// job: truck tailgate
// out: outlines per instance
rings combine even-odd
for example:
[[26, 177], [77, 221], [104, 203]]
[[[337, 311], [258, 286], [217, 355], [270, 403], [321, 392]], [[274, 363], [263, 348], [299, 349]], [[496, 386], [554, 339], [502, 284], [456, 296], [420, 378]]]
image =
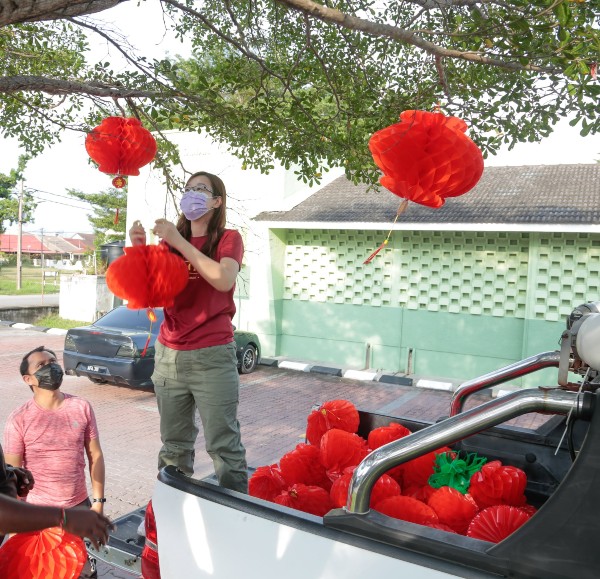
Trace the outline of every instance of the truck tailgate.
[[409, 577], [413, 579], [446, 579], [454, 577], [498, 577], [487, 573], [475, 573], [458, 565], [380, 543], [372, 542], [324, 527], [320, 518], [284, 507], [277, 509], [274, 505], [217, 487], [211, 483], [188, 479], [196, 488], [190, 494], [158, 480], [153, 496], [153, 502], [158, 532], [158, 544], [161, 576], [166, 579], [175, 577], [222, 579], [241, 577], [248, 579], [276, 578], [297, 579], [335, 578], [356, 579], [372, 576], [375, 569], [378, 577]]
[[92, 546], [88, 546], [88, 552], [97, 559], [141, 577], [141, 556], [145, 540], [145, 536], [137, 531], [143, 531], [143, 526], [145, 514], [145, 508], [140, 508], [115, 520], [115, 530], [110, 533], [108, 544], [97, 550]]

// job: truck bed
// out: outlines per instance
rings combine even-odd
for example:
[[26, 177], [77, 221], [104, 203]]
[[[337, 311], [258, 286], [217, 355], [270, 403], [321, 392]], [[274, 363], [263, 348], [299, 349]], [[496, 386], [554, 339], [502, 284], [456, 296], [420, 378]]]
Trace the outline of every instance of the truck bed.
[[[304, 579], [328, 577], [361, 578], [375, 569], [381, 578], [388, 572], [409, 578], [476, 577], [508, 577], [528, 579], [564, 579], [577, 576], [586, 579], [597, 579], [600, 566], [600, 552], [595, 548], [597, 521], [600, 510], [597, 488], [600, 477], [600, 413], [596, 412], [591, 422], [580, 420], [572, 424], [571, 445], [580, 451], [574, 464], [569, 446], [563, 438], [566, 418], [553, 415], [535, 431], [503, 425], [490, 428], [453, 444], [453, 450], [471, 452], [523, 469], [528, 477], [527, 501], [540, 509], [529, 521], [501, 543], [494, 544], [384, 516], [375, 510], [362, 515], [335, 508], [322, 518], [219, 487], [213, 477], [197, 480], [185, 476], [170, 466], [160, 472], [153, 497], [154, 510], [159, 531], [158, 544], [162, 578], [191, 577], [228, 578], [238, 576], [249, 578], [279, 577]], [[110, 537], [109, 548], [114, 563], [131, 571], [138, 569], [144, 539], [136, 533], [144, 508], [118, 520], [117, 532]], [[395, 420], [416, 433], [432, 424], [360, 411], [359, 434], [366, 437], [371, 430]]]

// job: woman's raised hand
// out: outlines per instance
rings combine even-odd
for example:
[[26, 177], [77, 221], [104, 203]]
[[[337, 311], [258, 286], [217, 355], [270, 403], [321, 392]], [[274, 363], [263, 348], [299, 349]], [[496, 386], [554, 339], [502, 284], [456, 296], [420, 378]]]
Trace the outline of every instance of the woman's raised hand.
[[146, 232], [143, 226], [139, 220], [135, 220], [133, 224], [129, 231], [129, 235], [131, 242], [133, 246], [146, 244]]

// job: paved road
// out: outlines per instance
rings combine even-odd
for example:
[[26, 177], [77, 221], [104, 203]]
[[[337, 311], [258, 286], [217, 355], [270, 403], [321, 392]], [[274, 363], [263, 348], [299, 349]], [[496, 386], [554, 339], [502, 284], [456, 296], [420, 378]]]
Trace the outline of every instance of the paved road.
[[[319, 404], [327, 400], [344, 398], [351, 401], [361, 409], [389, 415], [434, 420], [448, 414], [450, 396], [447, 392], [336, 377], [273, 367], [260, 366], [253, 374], [241, 376], [240, 421], [249, 465], [255, 467], [274, 463], [304, 439], [306, 420], [313, 404]], [[95, 411], [107, 467], [106, 512], [113, 519], [147, 504], [152, 492], [157, 474], [156, 456], [160, 447], [158, 416], [154, 392], [103, 385], [96, 385], [86, 379], [66, 376], [62, 387], [63, 391], [89, 399]], [[2, 397], [0, 407], [0, 432], [9, 413], [16, 407], [29, 399], [32, 393], [17, 372], [23, 354], [42, 344], [55, 351], [61, 361], [64, 337], [27, 329], [23, 330], [0, 326], [0, 378], [2, 386]], [[204, 440], [201, 434], [196, 443], [196, 476], [201, 477], [212, 473], [212, 467], [204, 448]], [[134, 576], [103, 565], [99, 567], [99, 577], [127, 579]], [[522, 426], [534, 425], [541, 417], [529, 414], [514, 422]]]
[[0, 295], [0, 309], [26, 307], [51, 306], [59, 306], [59, 293], [54, 294], [34, 295]]

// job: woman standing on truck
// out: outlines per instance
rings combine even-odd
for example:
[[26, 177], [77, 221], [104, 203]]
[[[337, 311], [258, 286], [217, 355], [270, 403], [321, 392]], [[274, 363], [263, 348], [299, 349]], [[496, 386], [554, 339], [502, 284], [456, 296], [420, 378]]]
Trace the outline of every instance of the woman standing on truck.
[[[160, 239], [183, 257], [188, 265], [189, 279], [185, 289], [175, 297], [174, 305], [164, 309], [164, 318], [155, 347], [155, 368], [152, 376], [160, 417], [160, 431], [163, 445], [159, 453], [158, 468], [173, 464], [190, 477], [194, 471], [194, 446], [198, 431], [194, 421], [196, 407], [200, 415], [208, 453], [212, 459], [219, 484], [234, 491], [247, 492], [247, 467], [237, 414], [239, 394], [239, 380], [232, 321], [235, 311], [233, 296], [236, 278], [241, 266], [244, 248], [241, 236], [236, 230], [226, 229], [226, 190], [221, 178], [206, 172], [196, 172], [187, 181], [180, 204], [181, 214], [176, 225], [164, 219], [156, 219], [153, 231]], [[128, 234], [133, 245], [146, 244], [146, 233], [140, 222], [136, 220]]]

